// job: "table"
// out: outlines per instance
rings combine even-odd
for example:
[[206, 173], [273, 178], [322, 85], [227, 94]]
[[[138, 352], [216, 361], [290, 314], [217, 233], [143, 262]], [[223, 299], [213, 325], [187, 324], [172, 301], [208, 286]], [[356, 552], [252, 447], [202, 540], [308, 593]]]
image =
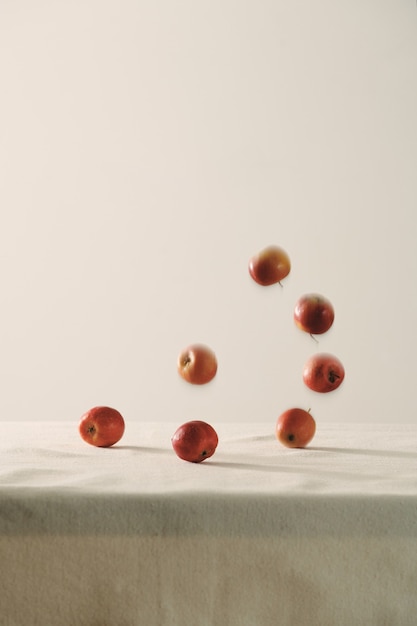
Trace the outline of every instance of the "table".
[[274, 437], [274, 423], [240, 424], [211, 422], [220, 436], [216, 454], [199, 465], [182, 461], [173, 452], [170, 439], [178, 424], [139, 422], [127, 422], [124, 438], [112, 449], [93, 448], [80, 439], [76, 422], [2, 422], [0, 450], [0, 609], [2, 626], [208, 626], [214, 624], [229, 626], [353, 626], [414, 626], [417, 622], [417, 425], [318, 424], [315, 438], [306, 449], [285, 449]]

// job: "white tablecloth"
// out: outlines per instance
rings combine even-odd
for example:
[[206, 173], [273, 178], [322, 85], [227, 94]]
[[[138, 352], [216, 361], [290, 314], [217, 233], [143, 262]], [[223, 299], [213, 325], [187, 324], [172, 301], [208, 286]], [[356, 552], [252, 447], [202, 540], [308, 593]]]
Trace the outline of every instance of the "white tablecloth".
[[79, 436], [76, 422], [1, 422], [0, 453], [0, 626], [212, 626], [288, 626], [415, 626], [417, 622], [417, 425], [318, 425], [315, 439], [305, 450], [283, 448], [274, 437], [274, 424], [213, 424], [219, 435], [219, 446], [213, 457], [198, 465], [179, 460], [171, 448], [170, 439], [178, 424], [127, 423], [124, 438], [114, 448], [102, 449], [87, 445]]

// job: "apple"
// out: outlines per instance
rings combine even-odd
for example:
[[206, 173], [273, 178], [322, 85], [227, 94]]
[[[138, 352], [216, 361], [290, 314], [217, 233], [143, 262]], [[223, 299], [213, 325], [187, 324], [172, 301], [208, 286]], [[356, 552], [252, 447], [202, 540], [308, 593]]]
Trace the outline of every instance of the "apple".
[[181, 377], [186, 381], [192, 384], [201, 385], [205, 384], [211, 381], [216, 374], [218, 365], [216, 356], [212, 349], [205, 345], [196, 343], [198, 344], [191, 344], [180, 352], [177, 363], [177, 369]]
[[263, 286], [267, 286], [279, 283], [289, 274], [291, 267], [289, 256], [281, 247], [273, 245], [267, 247], [251, 258], [249, 262], [249, 272], [254, 281]]
[[290, 408], [281, 414], [277, 419], [275, 432], [277, 440], [286, 447], [295, 448], [303, 448], [313, 439], [316, 428], [316, 424], [314, 419], [310, 412], [300, 408]]
[[310, 334], [322, 334], [328, 331], [333, 323], [335, 314], [333, 306], [329, 300], [320, 294], [310, 293], [300, 297], [295, 306], [294, 313], [294, 321], [298, 328]]
[[336, 356], [326, 353], [312, 355], [306, 362], [303, 371], [303, 380], [307, 387], [317, 392], [324, 393], [330, 392], [338, 388], [344, 380], [345, 374], [344, 366]]
[[177, 429], [171, 439], [172, 446], [178, 457], [186, 461], [197, 463], [201, 462], [213, 455], [218, 445], [218, 435], [211, 425], [203, 421], [198, 420], [194, 420], [185, 423]]
[[82, 439], [87, 443], [99, 447], [109, 447], [115, 444], [122, 438], [125, 428], [125, 424], [123, 416], [116, 409], [105, 406], [95, 406], [82, 415], [79, 424], [79, 432]]

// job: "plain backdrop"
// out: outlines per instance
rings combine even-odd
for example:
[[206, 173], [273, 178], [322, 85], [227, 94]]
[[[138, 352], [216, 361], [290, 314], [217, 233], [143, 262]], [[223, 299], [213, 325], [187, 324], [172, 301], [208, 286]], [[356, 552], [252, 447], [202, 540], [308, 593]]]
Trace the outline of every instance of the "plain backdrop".
[[[187, 420], [271, 422], [290, 405], [310, 408], [317, 422], [417, 422], [416, 363], [417, 339], [417, 13], [415, 0], [6, 0], [0, 0], [0, 420], [75, 420], [90, 407], [104, 403], [119, 409], [127, 420], [183, 422]], [[294, 326], [292, 315], [296, 299], [305, 292], [320, 292], [334, 302], [335, 325], [317, 342]], [[220, 365], [214, 382], [202, 387], [189, 386], [176, 373], [178, 351], [193, 341], [206, 343], [215, 350]], [[336, 354], [346, 366], [343, 387], [331, 394], [318, 395], [304, 387], [301, 375], [305, 359], [319, 350]], [[262, 288], [248, 276], [248, 258], [270, 243], [285, 247], [292, 260], [292, 272], [281, 286]]]

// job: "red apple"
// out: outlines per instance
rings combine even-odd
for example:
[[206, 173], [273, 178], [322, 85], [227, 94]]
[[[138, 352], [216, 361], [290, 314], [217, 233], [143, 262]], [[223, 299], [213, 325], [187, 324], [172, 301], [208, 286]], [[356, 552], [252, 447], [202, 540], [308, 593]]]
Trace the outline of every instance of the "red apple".
[[313, 439], [316, 428], [316, 423], [310, 412], [300, 408], [292, 408], [287, 410], [278, 417], [276, 424], [276, 436], [279, 442], [287, 447], [294, 448], [303, 448]]
[[216, 374], [217, 370], [217, 361], [215, 353], [208, 346], [201, 344], [192, 344], [181, 351], [178, 357], [177, 365], [177, 369], [181, 377], [189, 383], [199, 385], [206, 384], [212, 380]]
[[305, 363], [303, 371], [303, 380], [306, 385], [314, 391], [322, 393], [328, 393], [338, 388], [344, 380], [345, 372], [343, 365], [337, 357], [331, 354], [325, 353], [312, 355]]
[[203, 461], [213, 455], [218, 444], [218, 435], [211, 425], [203, 421], [194, 420], [185, 423], [176, 430], [171, 440], [173, 448], [178, 457], [189, 462], [198, 463]]
[[252, 278], [259, 284], [263, 286], [267, 286], [279, 283], [289, 274], [291, 267], [289, 256], [281, 247], [271, 245], [267, 247], [251, 258], [249, 262], [249, 272]]
[[79, 424], [79, 432], [82, 438], [87, 443], [99, 447], [109, 447], [115, 444], [122, 438], [125, 428], [125, 423], [121, 414], [115, 409], [105, 406], [98, 406], [91, 409], [82, 415]]
[[294, 320], [296, 325], [302, 330], [312, 335], [325, 333], [332, 326], [334, 319], [334, 310], [330, 301], [322, 295], [311, 293], [301, 296], [295, 305], [294, 314]]

